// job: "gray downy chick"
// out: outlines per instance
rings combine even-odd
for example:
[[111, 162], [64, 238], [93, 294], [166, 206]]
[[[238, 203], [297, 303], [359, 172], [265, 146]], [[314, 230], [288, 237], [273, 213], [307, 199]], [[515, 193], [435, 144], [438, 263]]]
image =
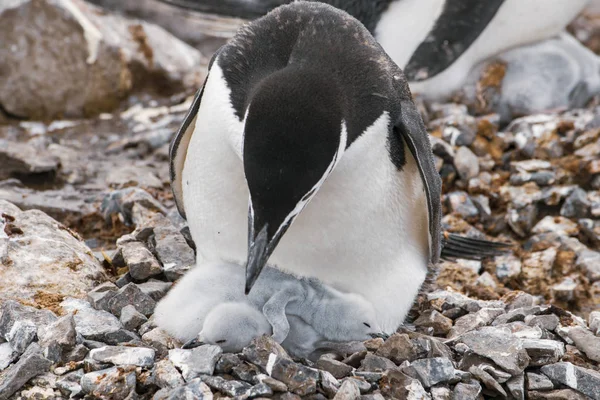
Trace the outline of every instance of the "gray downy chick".
[[218, 262], [198, 265], [183, 277], [156, 307], [155, 320], [157, 325], [181, 341], [188, 341], [196, 337], [203, 328], [204, 322], [210, 311], [218, 305], [225, 302], [241, 302], [246, 303], [261, 311], [272, 326], [274, 339], [281, 344], [286, 338], [290, 330], [288, 319], [290, 315], [299, 317], [309, 325], [326, 340], [338, 342], [364, 340], [382, 332], [375, 320], [375, 311], [372, 305], [359, 295], [340, 292], [314, 279], [298, 278], [273, 268], [267, 267], [248, 296], [244, 295], [245, 277], [244, 268], [236, 264]]

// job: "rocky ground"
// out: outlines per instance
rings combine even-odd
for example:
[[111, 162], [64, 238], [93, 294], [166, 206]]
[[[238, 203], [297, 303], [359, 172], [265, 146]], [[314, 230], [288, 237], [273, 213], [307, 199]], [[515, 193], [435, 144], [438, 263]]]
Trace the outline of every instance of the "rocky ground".
[[[71, 76], [91, 79], [90, 94], [64, 101], [76, 88], [59, 85], [53, 68], [46, 68], [48, 96], [31, 106], [31, 97], [14, 95], [27, 88], [0, 82], [0, 364], [0, 399], [125, 398], [181, 399], [196, 398], [476, 399], [480, 398], [555, 399], [600, 398], [600, 108], [596, 99], [583, 109], [526, 116], [501, 125], [497, 115], [485, 113], [486, 88], [495, 86], [502, 73], [483, 75], [478, 104], [419, 104], [431, 134], [437, 164], [444, 181], [444, 230], [513, 243], [513, 252], [495, 260], [444, 262], [434, 283], [419, 299], [410, 321], [387, 340], [376, 339], [349, 347], [348, 355], [324, 355], [316, 362], [291, 359], [281, 347], [266, 337], [258, 338], [240, 354], [225, 354], [210, 344], [189, 351], [154, 326], [152, 316], [155, 305], [194, 262], [194, 245], [174, 206], [168, 183], [168, 144], [188, 108], [207, 57], [171, 37], [157, 27], [111, 15], [90, 6], [83, 15], [58, 10], [45, 1], [20, 1], [18, 13], [0, 8], [0, 42], [13, 43], [2, 21], [14, 21], [15, 16], [40, 22], [27, 35], [73, 35], [70, 43], [86, 55], [81, 65], [67, 57], [69, 49], [58, 49], [54, 55], [72, 63]], [[66, 26], [86, 26], [86, 17], [105, 27], [96, 41], [93, 31], [46, 32], [44, 23], [63, 18]], [[583, 18], [572, 25], [571, 31], [594, 50], [600, 30], [595, 21]], [[119, 71], [84, 66], [94, 48], [89, 41], [96, 43], [97, 57], [120, 55]], [[40, 53], [19, 53], [16, 63], [31, 57], [49, 57], [39, 48]], [[6, 55], [0, 54], [0, 67], [11, 64]], [[16, 68], [11, 82], [24, 82]], [[55, 95], [50, 89], [59, 86], [65, 91]], [[109, 36], [109, 26], [121, 36]]]

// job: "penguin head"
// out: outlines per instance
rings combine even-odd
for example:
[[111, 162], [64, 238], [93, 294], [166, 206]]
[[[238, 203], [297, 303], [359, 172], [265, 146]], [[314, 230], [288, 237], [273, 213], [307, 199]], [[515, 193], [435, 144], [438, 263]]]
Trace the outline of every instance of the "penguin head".
[[202, 330], [199, 334], [197, 339], [198, 343], [206, 343], [220, 346], [226, 352], [240, 352], [245, 347], [249, 345], [253, 339], [259, 336], [271, 334], [271, 327], [263, 314], [256, 309], [245, 303], [237, 302], [223, 303], [217, 306], [206, 316]]
[[304, 68], [288, 66], [264, 79], [254, 90], [246, 115], [242, 150], [245, 175], [249, 190], [249, 228], [248, 259], [246, 271], [246, 294], [250, 290], [277, 244], [295, 219], [317, 192], [336, 165], [346, 147], [347, 133], [343, 117], [340, 93], [334, 79], [328, 79], [324, 73]]

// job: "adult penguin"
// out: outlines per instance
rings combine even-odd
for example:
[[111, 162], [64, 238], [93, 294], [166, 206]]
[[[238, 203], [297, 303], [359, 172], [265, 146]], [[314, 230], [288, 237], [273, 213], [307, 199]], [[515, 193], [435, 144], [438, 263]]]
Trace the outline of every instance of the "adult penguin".
[[345, 12], [323, 3], [301, 1], [280, 7], [241, 29], [212, 59], [205, 84], [198, 93], [170, 149], [172, 186], [179, 211], [186, 217], [198, 252], [198, 269], [206, 261], [227, 261], [246, 266], [246, 290], [250, 291], [266, 262], [295, 275], [314, 277], [342, 291], [361, 294], [375, 305], [378, 322], [385, 332], [393, 332], [402, 323], [433, 264], [439, 261], [443, 243], [446, 257], [495, 255], [493, 243], [441, 235], [440, 177], [435, 168], [427, 132], [414, 104], [404, 75], [362, 24]]

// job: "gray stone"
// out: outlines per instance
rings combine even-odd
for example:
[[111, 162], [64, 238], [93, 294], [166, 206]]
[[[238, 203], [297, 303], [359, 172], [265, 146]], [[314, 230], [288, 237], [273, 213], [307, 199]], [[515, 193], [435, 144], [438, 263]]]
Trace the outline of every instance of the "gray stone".
[[577, 326], [569, 329], [568, 334], [569, 338], [573, 341], [576, 347], [581, 351], [590, 359], [597, 362], [600, 362], [600, 337], [596, 336], [588, 330], [582, 327]]
[[[243, 357], [251, 363], [260, 367], [265, 371], [271, 357], [291, 359], [281, 345], [274, 341], [271, 336], [263, 335], [252, 340], [250, 345], [243, 349]], [[270, 355], [274, 353], [274, 357]]]
[[61, 307], [67, 312], [72, 313], [74, 319], [76, 332], [85, 338], [91, 340], [106, 341], [109, 336], [118, 333], [122, 328], [121, 324], [115, 316], [105, 311], [93, 309], [87, 301], [71, 298], [67, 298], [61, 303]]
[[320, 371], [320, 386], [327, 396], [334, 397], [342, 384], [330, 373], [326, 371]]
[[[0, 199], [0, 209], [9, 211], [11, 222], [0, 219], [0, 232], [4, 232], [10, 227], [10, 240], [0, 240], [0, 264], [11, 267], [0, 269], [0, 301], [19, 300], [41, 306], [35, 302], [40, 291], [49, 295], [80, 297], [84, 295], [99, 281], [107, 280], [104, 269], [78, 235], [40, 210], [21, 211], [10, 203]], [[0, 20], [3, 12], [0, 11]]]
[[472, 381], [468, 383], [460, 382], [455, 386], [453, 393], [454, 399], [475, 400], [479, 399], [480, 394], [482, 390], [481, 386], [478, 381]]
[[358, 387], [356, 383], [352, 380], [349, 379], [344, 381], [334, 397], [334, 400], [358, 400], [360, 397], [360, 392]]
[[137, 285], [142, 291], [142, 292], [150, 296], [153, 300], [157, 302], [161, 300], [167, 293], [172, 286], [172, 282], [165, 282], [151, 279], [147, 282], [142, 283]]
[[80, 383], [82, 376], [83, 378], [84, 373], [83, 369], [79, 369], [65, 375], [60, 379], [56, 383], [56, 388], [66, 397], [72, 398], [78, 395], [82, 390]]
[[85, 374], [81, 379], [81, 385], [83, 392], [96, 397], [103, 398], [125, 399], [135, 390], [136, 382], [136, 377], [135, 366], [117, 366]]
[[579, 188], [575, 188], [571, 193], [566, 199], [560, 211], [560, 213], [563, 217], [576, 219], [585, 218], [589, 216], [590, 210], [590, 204], [587, 198], [587, 194], [584, 189]]
[[35, 340], [37, 332], [37, 328], [33, 321], [27, 320], [17, 320], [13, 325], [6, 337], [10, 344], [12, 348], [20, 354], [24, 352], [33, 341]]
[[8, 335], [17, 321], [28, 320], [34, 322], [36, 326], [40, 327], [54, 322], [57, 318], [51, 311], [45, 310], [41, 310], [31, 307], [23, 305], [13, 300], [8, 300], [0, 303], [0, 341], [8, 340]]
[[434, 385], [447, 382], [453, 379], [455, 375], [455, 370], [451, 360], [445, 358], [441, 358], [420, 359], [412, 362], [410, 366], [405, 369], [405, 371], [410, 371], [409, 375], [419, 379], [425, 388], [429, 388]]
[[414, 321], [414, 325], [418, 327], [427, 328], [432, 328], [434, 335], [439, 336], [446, 336], [452, 327], [452, 320], [446, 317], [437, 311], [435, 310], [427, 310], [420, 315], [418, 319]]
[[[263, 383], [267, 385], [271, 388], [273, 392], [287, 392], [288, 390], [287, 385], [284, 384], [284, 383], [273, 378], [263, 374], [261, 374], [257, 376], [257, 380], [261, 383]], [[329, 374], [325, 371], [322, 371], [322, 377], [323, 375], [324, 374]], [[323, 382], [323, 379], [320, 381]], [[328, 375], [331, 376], [331, 374]]]
[[169, 350], [174, 349], [179, 343], [169, 335], [160, 328], [155, 328], [143, 334], [142, 339], [143, 342], [149, 345], [156, 350], [157, 356], [158, 358], [162, 358], [167, 355]]
[[496, 276], [502, 283], [506, 283], [520, 275], [522, 266], [521, 265], [521, 260], [513, 254], [506, 254], [494, 258], [494, 262], [496, 267]]
[[596, 400], [600, 399], [600, 373], [592, 370], [576, 366], [569, 362], [559, 362], [559, 363], [543, 366], [540, 371], [549, 378], [555, 385], [564, 385], [580, 392]]
[[432, 400], [452, 400], [452, 391], [447, 387], [441, 386], [439, 387], [432, 387], [430, 390]]
[[47, 358], [55, 362], [61, 361], [65, 361], [69, 354], [74, 348], [76, 344], [76, 333], [75, 322], [73, 316], [69, 314], [61, 318], [49, 325], [40, 327], [37, 332], [38, 337], [40, 344], [44, 349], [44, 353]]
[[516, 308], [511, 310], [505, 314], [500, 315], [493, 321], [492, 325], [496, 326], [506, 324], [517, 321], [524, 321], [527, 316], [532, 315], [537, 315], [542, 312], [542, 308], [538, 306], [533, 306], [529, 307]]
[[133, 279], [142, 281], [159, 274], [162, 273], [162, 267], [158, 261], [143, 243], [134, 241], [124, 243], [119, 247], [126, 264], [129, 268], [129, 272], [133, 278]]
[[147, 368], [154, 365], [155, 350], [149, 348], [139, 347], [111, 346], [106, 346], [101, 348], [91, 350], [88, 357], [95, 361], [102, 363], [109, 363], [115, 365], [133, 365]]
[[520, 374], [512, 378], [506, 382], [506, 386], [509, 392], [515, 400], [525, 400], [525, 383], [524, 374]]
[[589, 400], [591, 397], [586, 396], [575, 390], [569, 389], [559, 389], [561, 390], [543, 391], [531, 391], [527, 392], [529, 400]]
[[530, 326], [541, 327], [539, 328], [545, 329], [549, 331], [554, 331], [557, 327], [560, 321], [556, 315], [552, 314], [546, 315], [530, 315], [526, 317], [524, 321]]
[[231, 375], [235, 378], [252, 384], [256, 383], [256, 378], [260, 373], [259, 367], [253, 365], [248, 363], [243, 363], [232, 368]]
[[348, 365], [336, 360], [329, 357], [320, 357], [316, 364], [317, 368], [324, 370], [331, 373], [336, 379], [340, 379], [350, 375], [353, 369], [352, 367]]
[[558, 341], [543, 339], [523, 339], [521, 342], [522, 346], [527, 352], [530, 358], [529, 365], [532, 366], [540, 366], [554, 363], [560, 360], [565, 353], [564, 343]]
[[270, 386], [264, 383], [260, 383], [253, 386], [249, 389], [246, 391], [245, 396], [246, 397], [250, 399], [271, 397], [273, 395], [273, 391], [270, 387]]
[[527, 382], [527, 390], [550, 390], [554, 389], [554, 385], [550, 379], [544, 375], [531, 372], [526, 372]]
[[200, 379], [211, 388], [231, 397], [237, 397], [241, 396], [245, 394], [249, 391], [252, 386], [246, 382], [242, 382], [233, 380], [226, 380], [222, 377], [218, 376], [202, 376]]
[[455, 338], [467, 332], [469, 332], [483, 326], [489, 325], [493, 320], [504, 313], [504, 309], [498, 308], [483, 308], [475, 313], [464, 315], [456, 320], [453, 327], [449, 330], [448, 338]]
[[553, 232], [558, 234], [562, 236], [575, 236], [578, 232], [578, 228], [576, 223], [568, 219], [563, 217], [551, 216], [546, 216], [540, 221], [536, 224], [532, 230], [533, 233], [540, 233]]
[[0, 180], [9, 179], [14, 174], [27, 175], [45, 173], [49, 174], [57, 172], [60, 167], [59, 160], [49, 152], [38, 149], [30, 143], [12, 142], [0, 138], [0, 163], [3, 167], [0, 173]]
[[477, 156], [467, 147], [462, 146], [456, 151], [456, 155], [454, 159], [454, 164], [457, 171], [461, 179], [467, 181], [472, 178], [477, 176], [479, 173], [479, 164]]
[[11, 365], [6, 369], [0, 373], [0, 400], [5, 400], [9, 398], [24, 385], [26, 382], [35, 377], [50, 370], [52, 362], [43, 356], [41, 347], [36, 343], [32, 343], [22, 355], [17, 363]]
[[411, 361], [415, 360], [417, 356], [417, 352], [408, 335], [393, 333], [377, 351], [375, 355], [381, 356], [390, 360], [398, 365], [405, 361]]
[[461, 336], [459, 340], [470, 348], [474, 353], [492, 360], [499, 366], [514, 376], [520, 374], [529, 365], [529, 357], [527, 352], [523, 347], [519, 339], [509, 332], [503, 329], [492, 327], [482, 327], [475, 331], [468, 332]]
[[578, 268], [584, 272], [588, 279], [592, 282], [600, 281], [600, 252], [589, 250], [584, 250], [579, 252], [577, 257], [576, 264]]
[[108, 303], [111, 298], [115, 295], [119, 288], [114, 284], [110, 282], [104, 282], [87, 293], [87, 300], [95, 309], [100, 310], [109, 311]]
[[589, 219], [578, 219], [578, 223], [582, 233], [589, 239], [591, 243], [596, 245], [596, 246], [600, 245], [600, 221], [596, 221]]
[[286, 384], [290, 391], [301, 396], [306, 396], [315, 393], [317, 388], [317, 383], [320, 377], [320, 375], [318, 371], [296, 363], [286, 358], [276, 357], [271, 370], [267, 366], [267, 372], [274, 378]]
[[447, 195], [447, 203], [452, 213], [456, 214], [465, 219], [475, 218], [479, 215], [479, 211], [467, 193], [463, 191], [455, 191], [457, 192], [452, 192]]
[[118, 291], [116, 295], [109, 301], [109, 307], [111, 312], [116, 316], [120, 316], [121, 310], [126, 306], [131, 304], [135, 307], [137, 311], [146, 316], [149, 316], [153, 313], [156, 303], [150, 296], [142, 292], [140, 288], [134, 283], [129, 283]]
[[181, 371], [183, 377], [187, 382], [203, 374], [212, 375], [216, 364], [222, 353], [222, 349], [220, 347], [212, 345], [204, 345], [190, 350], [182, 349], [173, 349], [169, 351], [168, 356], [169, 360]]
[[0, 371], [3, 371], [5, 369], [14, 361], [19, 357], [19, 353], [14, 350], [8, 342], [0, 343]]
[[554, 184], [556, 180], [556, 173], [552, 171], [540, 171], [531, 173], [527, 172], [523, 172], [515, 174], [511, 174], [510, 179], [510, 184], [512, 185], [519, 186], [529, 182], [535, 182], [539, 186], [548, 186]]
[[360, 371], [379, 372], [383, 372], [389, 369], [395, 368], [397, 366], [393, 362], [386, 358], [382, 357], [369, 353], [368, 353], [361, 363]]
[[569, 277], [565, 277], [561, 282], [554, 285], [550, 288], [550, 291], [555, 302], [556, 301], [560, 301], [569, 302], [575, 299], [575, 292], [578, 285], [573, 278]]
[[161, 388], [169, 388], [173, 389], [184, 385], [184, 381], [181, 375], [170, 360], [166, 359], [157, 362], [154, 367], [152, 371], [152, 382]]
[[428, 399], [429, 396], [418, 379], [413, 378], [405, 374], [398, 369], [387, 370], [380, 382], [380, 387], [382, 395], [387, 399]]
[[138, 328], [144, 323], [149, 320], [142, 314], [137, 311], [133, 305], [129, 304], [123, 308], [121, 312], [120, 321], [124, 328], [128, 330], [134, 330]]
[[351, 376], [341, 380], [342, 383], [349, 380], [353, 381], [357, 386], [358, 387], [361, 394], [365, 394], [371, 391], [373, 387], [372, 386], [368, 381], [361, 377], [357, 376]]
[[184, 236], [179, 231], [167, 218], [159, 214], [154, 214], [152, 222], [148, 223], [153, 226], [155, 244], [154, 248], [154, 252], [162, 264], [167, 278], [172, 281], [182, 276], [191, 266], [195, 265], [195, 256], [194, 252], [187, 243]]
[[504, 397], [508, 396], [505, 391], [499, 383], [488, 373], [479, 367], [473, 365], [469, 370], [469, 372], [489, 389], [494, 391]]
[[589, 318], [589, 329], [597, 335], [600, 335], [600, 311], [594, 311], [590, 313]]
[[201, 379], [197, 378], [184, 385], [171, 389], [167, 388], [161, 389], [167, 391], [163, 397], [157, 392], [153, 399], [178, 400], [213, 400], [213, 395], [209, 386], [204, 383]]

